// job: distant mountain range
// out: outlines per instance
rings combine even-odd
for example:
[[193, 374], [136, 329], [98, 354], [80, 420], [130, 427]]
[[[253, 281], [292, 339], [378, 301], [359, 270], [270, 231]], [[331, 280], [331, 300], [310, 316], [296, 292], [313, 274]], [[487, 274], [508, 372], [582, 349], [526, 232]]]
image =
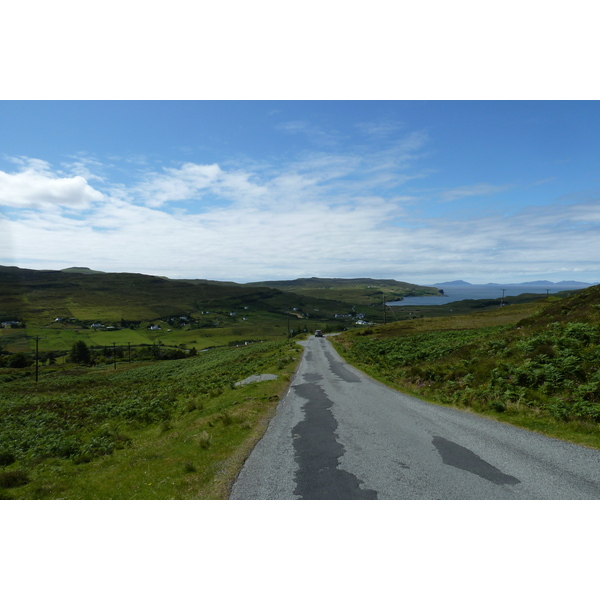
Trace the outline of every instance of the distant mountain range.
[[[290, 288], [300, 288], [304, 289], [315, 287], [319, 288], [330, 287], [351, 287], [359, 285], [397, 286], [414, 290], [424, 290], [428, 286], [420, 286], [390, 279], [381, 279], [375, 280], [368, 278], [345, 279], [341, 278], [321, 278], [314, 277], [285, 281], [267, 281], [244, 284], [250, 286], [265, 286], [279, 289]], [[472, 284], [463, 280], [456, 280], [433, 284], [431, 287], [484, 285], [491, 286], [545, 286], [543, 285], [578, 287], [587, 287], [597, 284], [575, 281], [567, 281], [553, 282], [546, 280], [541, 280], [516, 283], [500, 283]], [[60, 270], [66, 273], [89, 274], [106, 274], [102, 271], [97, 271], [84, 267], [71, 267]], [[244, 285], [231, 282], [225, 282], [202, 279], [184, 279], [178, 281], [185, 281], [191, 283], [207, 283], [233, 285]]]
[[576, 286], [587, 287], [595, 284], [583, 282], [573, 281], [567, 281], [553, 282], [546, 280], [541, 280], [516, 283], [498, 283], [474, 284], [461, 280], [451, 281], [433, 284], [434, 287], [465, 286], [476, 285], [499, 286], [542, 286], [547, 285], [558, 286]]

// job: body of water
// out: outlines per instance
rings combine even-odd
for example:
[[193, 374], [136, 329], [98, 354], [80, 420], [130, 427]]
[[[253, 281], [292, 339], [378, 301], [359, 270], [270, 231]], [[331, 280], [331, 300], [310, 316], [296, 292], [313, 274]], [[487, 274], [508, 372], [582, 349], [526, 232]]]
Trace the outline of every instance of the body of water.
[[443, 287], [445, 296], [413, 297], [405, 297], [403, 301], [387, 303], [390, 305], [412, 306], [441, 305], [457, 301], [469, 299], [491, 299], [502, 298], [504, 288], [504, 297], [515, 296], [526, 293], [545, 294], [548, 289], [550, 294], [555, 293], [560, 291], [582, 289], [588, 286], [573, 287], [547, 284], [543, 286], [511, 285], [498, 286], [492, 285], [483, 285], [451, 286]]

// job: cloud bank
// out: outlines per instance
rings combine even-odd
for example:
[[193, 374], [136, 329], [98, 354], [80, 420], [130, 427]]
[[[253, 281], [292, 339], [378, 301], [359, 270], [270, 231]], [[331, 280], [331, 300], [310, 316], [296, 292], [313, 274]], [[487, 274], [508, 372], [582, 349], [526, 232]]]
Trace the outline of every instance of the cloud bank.
[[436, 217], [436, 206], [467, 197], [494, 197], [495, 204], [509, 185], [480, 182], [429, 194], [409, 185], [428, 175], [415, 164], [427, 141], [423, 134], [411, 134], [387, 150], [373, 153], [311, 153], [284, 165], [238, 166], [188, 163], [142, 172], [137, 180], [124, 184], [100, 175], [101, 163], [74, 161], [56, 169], [41, 159], [18, 158], [16, 172], [0, 172], [0, 233], [8, 231], [0, 248], [0, 263], [32, 268], [62, 268], [76, 264], [101, 270], [139, 272], [179, 278], [206, 278], [239, 282], [312, 276], [335, 277], [391, 277], [423, 284], [460, 276], [479, 283], [501, 278], [515, 280], [560, 273], [569, 279], [582, 272], [590, 277], [600, 272], [600, 195], [592, 191], [578, 196], [577, 201], [552, 206], [525, 206], [508, 217], [474, 213], [470, 218]]

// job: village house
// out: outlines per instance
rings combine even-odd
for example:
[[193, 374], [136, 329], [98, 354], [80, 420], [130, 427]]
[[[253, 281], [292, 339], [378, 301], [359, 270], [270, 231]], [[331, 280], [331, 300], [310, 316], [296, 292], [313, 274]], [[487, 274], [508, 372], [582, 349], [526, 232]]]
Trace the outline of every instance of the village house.
[[2, 322], [1, 325], [4, 328], [11, 328], [11, 327], [20, 325], [20, 322], [18, 321], [4, 321], [6, 322]]

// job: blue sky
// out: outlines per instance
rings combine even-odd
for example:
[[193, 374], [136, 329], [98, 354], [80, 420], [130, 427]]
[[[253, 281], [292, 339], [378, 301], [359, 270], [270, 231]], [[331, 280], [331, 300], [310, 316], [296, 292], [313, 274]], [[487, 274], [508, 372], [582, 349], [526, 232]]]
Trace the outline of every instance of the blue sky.
[[600, 281], [600, 103], [589, 101], [300, 101], [0, 101], [0, 264], [39, 269], [59, 269], [75, 265], [108, 271], [140, 272], [178, 278], [206, 278], [239, 282], [302, 277], [384, 277], [425, 284], [459, 278], [475, 283], [528, 281], [534, 279]]

